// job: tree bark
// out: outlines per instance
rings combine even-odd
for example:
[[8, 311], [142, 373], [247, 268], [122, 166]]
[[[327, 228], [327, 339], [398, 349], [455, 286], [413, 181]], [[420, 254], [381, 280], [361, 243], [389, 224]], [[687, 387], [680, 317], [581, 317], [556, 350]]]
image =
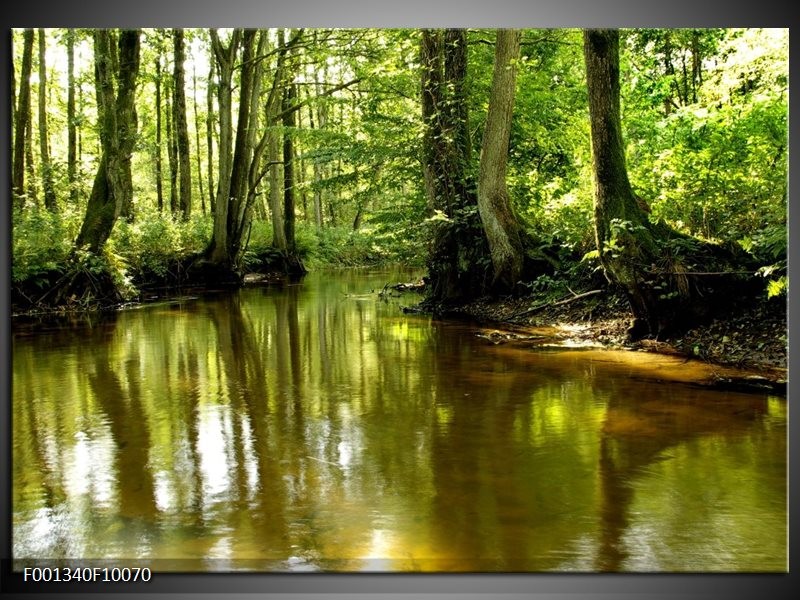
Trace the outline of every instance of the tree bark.
[[159, 45], [155, 68], [155, 102], [156, 124], [155, 172], [157, 199], [157, 205], [159, 213], [163, 212], [164, 199], [163, 190], [162, 155], [162, 107], [161, 109], [162, 97], [161, 91], [162, 83], [162, 53]]
[[26, 135], [30, 127], [30, 81], [32, 66], [33, 42], [34, 34], [33, 29], [25, 29], [23, 36], [23, 50], [18, 101], [16, 113], [13, 167], [12, 172], [12, 190], [15, 196], [18, 207], [22, 208], [25, 203], [25, 163]]
[[467, 80], [467, 38], [465, 29], [449, 29], [442, 31], [423, 30], [421, 43], [422, 83], [422, 112], [425, 126], [423, 148], [423, 174], [431, 213], [442, 212], [448, 219], [434, 222], [433, 240], [428, 261], [429, 282], [427, 299], [437, 304], [455, 302], [479, 295], [485, 291], [486, 276], [482, 258], [488, 255], [485, 238], [477, 214], [477, 202], [474, 179], [470, 176], [471, 148], [468, 113]]
[[11, 107], [11, 149], [12, 165], [13, 167], [14, 147], [14, 128], [16, 124], [17, 99], [16, 94], [16, 81], [14, 53], [15, 33], [13, 28], [10, 33], [11, 42], [9, 48], [10, 81]]
[[188, 129], [186, 112], [185, 79], [184, 63], [185, 59], [184, 38], [184, 33], [182, 29], [173, 29], [174, 55], [174, 92], [173, 105], [174, 125], [178, 156], [180, 189], [178, 203], [181, 216], [185, 221], [191, 215], [191, 171]]
[[212, 56], [210, 62], [207, 86], [207, 103], [206, 126], [207, 148], [208, 176], [208, 183], [209, 205], [210, 211], [213, 215], [215, 211], [215, 200], [216, 196], [214, 187], [213, 152], [214, 132], [214, 108], [213, 104], [215, 67], [215, 61]]
[[179, 209], [178, 196], [178, 149], [175, 128], [174, 99], [174, 76], [170, 85], [166, 85], [165, 95], [166, 134], [167, 142], [169, 172], [170, 190], [170, 212], [173, 216], [177, 215]]
[[497, 35], [494, 71], [480, 161], [480, 170], [478, 186], [478, 207], [489, 245], [494, 272], [493, 285], [500, 289], [512, 289], [518, 282], [522, 272], [523, 262], [523, 251], [518, 222], [512, 210], [505, 181], [516, 81], [516, 62], [519, 58], [520, 48], [520, 33], [516, 30], [500, 29]]
[[424, 126], [423, 137], [423, 178], [430, 215], [437, 210], [444, 211], [444, 201], [445, 175], [441, 158], [444, 154], [444, 150], [441, 146], [442, 136], [440, 117], [442, 100], [443, 74], [442, 58], [443, 54], [441, 32], [430, 29], [423, 29], [421, 33], [421, 95], [422, 117]]
[[45, 29], [39, 28], [37, 32], [38, 42], [39, 77], [38, 92], [39, 141], [42, 185], [45, 207], [52, 212], [57, 212], [57, 206], [55, 192], [53, 185], [53, 177], [49, 146], [47, 119], [47, 105], [46, 101], [47, 91], [46, 44]]
[[198, 111], [197, 92], [197, 85], [196, 66], [193, 62], [193, 108], [195, 124], [195, 137], [196, 151], [195, 155], [196, 159], [197, 176], [202, 214], [206, 213], [205, 195], [201, 162], [200, 125], [200, 120]]
[[119, 36], [118, 69], [116, 95], [112, 70], [112, 58], [111, 35], [109, 30], [99, 29], [94, 31], [95, 59], [95, 75], [98, 99], [99, 132], [102, 154], [82, 226], [75, 243], [76, 247], [85, 247], [95, 255], [101, 251], [124, 207], [131, 203], [132, 193], [131, 158], [137, 134], [137, 117], [135, 105], [136, 82], [139, 68], [140, 46], [140, 30], [123, 30]]
[[[269, 205], [272, 224], [273, 238], [273, 246], [280, 251], [287, 251], [287, 245], [284, 228], [282, 205], [282, 169], [280, 133], [276, 127], [272, 127], [268, 134], [269, 190]], [[270, 122], [274, 122], [274, 116], [270, 118]]]
[[628, 178], [621, 127], [619, 88], [619, 33], [614, 30], [585, 30], [584, 42], [591, 125], [592, 150], [595, 185], [594, 213], [595, 239], [601, 263], [609, 279], [621, 285], [626, 291], [635, 316], [650, 330], [658, 329], [652, 294], [642, 283], [641, 267], [650, 263], [657, 251], [648, 218], [637, 202]]
[[233, 268], [228, 246], [228, 213], [231, 188], [231, 177], [233, 142], [232, 107], [233, 73], [243, 30], [235, 29], [227, 46], [222, 43], [216, 30], [212, 29], [210, 34], [218, 75], [217, 89], [219, 124], [218, 169], [218, 182], [214, 216], [214, 224], [212, 240], [206, 254], [211, 262], [224, 268]]
[[66, 33], [67, 47], [68, 75], [67, 104], [67, 121], [68, 137], [67, 160], [67, 172], [69, 188], [69, 198], [71, 204], [77, 202], [78, 196], [76, 185], [77, 171], [77, 141], [76, 128], [74, 55], [75, 29], [68, 29]]
[[[284, 234], [287, 245], [287, 252], [290, 257], [296, 254], [295, 219], [294, 153], [293, 144], [295, 112], [287, 111], [283, 117], [282, 122], [284, 130], [283, 135], [283, 198]], [[285, 88], [282, 107], [284, 111], [293, 105], [296, 93], [296, 89], [290, 77], [287, 77], [288, 82]]]
[[[668, 329], [677, 329], [707, 316], [713, 303], [727, 303], [734, 294], [742, 293], [746, 284], [736, 274], [748, 260], [734, 248], [708, 243], [676, 232], [662, 222], [651, 223], [628, 179], [621, 126], [619, 88], [619, 33], [614, 30], [585, 30], [584, 45], [591, 126], [592, 151], [595, 185], [594, 214], [596, 243], [601, 263], [608, 279], [621, 287], [628, 297], [635, 319], [629, 332], [630, 338], [638, 338], [648, 333], [657, 334]], [[690, 271], [716, 271], [729, 274], [704, 282]], [[685, 265], [696, 265], [688, 270]]]

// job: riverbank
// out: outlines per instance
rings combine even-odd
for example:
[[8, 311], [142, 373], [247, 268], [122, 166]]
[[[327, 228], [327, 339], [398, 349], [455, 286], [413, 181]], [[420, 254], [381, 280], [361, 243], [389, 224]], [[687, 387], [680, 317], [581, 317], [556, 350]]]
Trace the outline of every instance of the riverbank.
[[535, 296], [496, 298], [482, 298], [452, 310], [447, 314], [469, 318], [498, 327], [493, 341], [497, 343], [512, 339], [528, 330], [547, 328], [552, 336], [565, 346], [615, 348], [655, 353], [700, 361], [720, 367], [719, 374], [706, 380], [703, 384], [749, 389], [765, 389], [785, 394], [787, 375], [787, 348], [788, 340], [786, 298], [743, 298], [724, 313], [717, 314], [712, 320], [682, 333], [641, 340], [633, 343], [628, 342], [627, 336], [633, 317], [627, 302], [621, 294], [606, 289], [587, 294], [576, 293], [545, 303]]

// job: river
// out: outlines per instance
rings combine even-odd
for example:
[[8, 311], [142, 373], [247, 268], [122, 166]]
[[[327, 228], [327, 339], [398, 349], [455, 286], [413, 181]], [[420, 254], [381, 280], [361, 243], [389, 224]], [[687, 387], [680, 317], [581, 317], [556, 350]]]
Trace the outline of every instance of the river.
[[420, 299], [413, 294], [380, 299], [383, 284], [411, 280], [409, 271], [348, 271], [312, 273], [302, 281], [185, 297], [110, 314], [37, 322], [16, 319], [12, 326], [13, 558], [152, 560], [153, 570], [498, 571], [785, 571], [787, 567], [787, 405], [784, 397], [710, 389], [657, 379], [647, 370], [655, 358], [621, 362], [595, 350], [497, 343], [476, 325], [400, 311]]

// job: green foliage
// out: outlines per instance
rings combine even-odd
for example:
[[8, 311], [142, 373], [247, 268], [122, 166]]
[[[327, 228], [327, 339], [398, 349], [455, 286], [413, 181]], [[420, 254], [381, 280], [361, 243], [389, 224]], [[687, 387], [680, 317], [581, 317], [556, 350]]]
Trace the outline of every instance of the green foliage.
[[13, 217], [12, 260], [12, 281], [16, 283], [29, 282], [41, 287], [49, 282], [48, 274], [62, 269], [72, 250], [72, 243], [80, 226], [80, 215], [75, 211], [69, 211], [62, 214], [53, 212], [35, 207], [16, 212]]
[[[697, 83], [695, 93], [679, 98], [676, 81], [681, 73], [661, 74], [664, 57], [652, 54], [655, 33], [648, 31], [629, 35], [627, 83], [623, 90], [625, 111], [623, 117], [628, 142], [630, 175], [644, 197], [650, 202], [654, 218], [661, 218], [687, 233], [709, 239], [734, 240], [758, 238], [764, 230], [776, 226], [785, 227], [787, 160], [787, 129], [788, 107], [786, 77], [788, 38], [783, 30], [710, 30], [702, 35], [710, 36], [701, 50], [704, 65], [714, 49], [718, 67], [709, 69]], [[676, 45], [678, 32], [673, 32], [673, 52], [686, 52], [686, 39], [680, 48]], [[654, 94], [653, 86], [661, 82], [663, 94]]]
[[788, 276], [782, 276], [775, 280], [770, 280], [768, 283], [767, 292], [768, 298], [770, 298], [787, 294], [788, 282]]
[[195, 214], [187, 222], [177, 219], [168, 214], [151, 211], [145, 214], [140, 214], [136, 222], [119, 221], [107, 243], [110, 252], [121, 257], [135, 281], [166, 278], [170, 275], [177, 275], [176, 270], [181, 259], [202, 252], [210, 240], [212, 223], [210, 217]]
[[[786, 294], [788, 138], [788, 29], [644, 29], [624, 32], [621, 61], [623, 123], [630, 180], [652, 209], [651, 220], [662, 219], [682, 232], [708, 239], [738, 243], [764, 267], [768, 295]], [[308, 30], [298, 53], [301, 108], [296, 128], [282, 133], [293, 136], [297, 154], [297, 242], [299, 252], [309, 266], [373, 264], [379, 262], [425, 264], [434, 229], [445, 223], [461, 233], [480, 234], [477, 214], [429, 216], [420, 165], [422, 130], [419, 90], [419, 32], [409, 29]], [[568, 275], [584, 275], [597, 265], [593, 221], [593, 180], [582, 41], [580, 30], [524, 30], [508, 159], [508, 188], [518, 216], [532, 237], [557, 250]], [[156, 57], [162, 45], [162, 93], [166, 95], [171, 75], [171, 51], [162, 31], [146, 30], [142, 39], [142, 62], [137, 97], [139, 137], [132, 161], [135, 202], [133, 221], [118, 221], [103, 257], [76, 263], [89, 272], [102, 266], [122, 285], [176, 275], [185, 258], [206, 248], [211, 235], [212, 217], [200, 215], [200, 181], [194, 154], [191, 160], [195, 215], [185, 223], [157, 211], [155, 157], [161, 152], [164, 199], [169, 202], [166, 130], [159, 150], [155, 141], [157, 109], [166, 118], [165, 96], [160, 107], [155, 104]], [[12, 283], [44, 286], [67, 267], [99, 159], [90, 34], [77, 31], [76, 107], [82, 150], [78, 166], [77, 203], [68, 203], [64, 32], [48, 31], [48, 106], [52, 167], [60, 214], [39, 210], [31, 194], [24, 211], [13, 214]], [[494, 31], [469, 30], [467, 89], [472, 152], [466, 170], [474, 176], [478, 171], [480, 146], [493, 70]], [[186, 30], [192, 50], [186, 64], [192, 152], [200, 155], [200, 169], [207, 197], [205, 126], [209, 49], [207, 31]], [[245, 266], [273, 252], [271, 223], [255, 218], [246, 237]], [[617, 222], [605, 249], [620, 253], [637, 231]], [[680, 237], [663, 247], [663, 259], [678, 262], [691, 253]], [[266, 58], [262, 94], [269, 93], [276, 54]], [[40, 185], [39, 146], [34, 143], [33, 191]], [[321, 200], [323, 223], [318, 232], [312, 208], [315, 195]], [[19, 75], [21, 36], [15, 35], [14, 67]], [[357, 78], [360, 83], [328, 94], [332, 87]], [[267, 197], [266, 177], [258, 190], [260, 199]], [[463, 260], [485, 260], [476, 252]], [[31, 123], [35, 130], [39, 119], [34, 109]]]

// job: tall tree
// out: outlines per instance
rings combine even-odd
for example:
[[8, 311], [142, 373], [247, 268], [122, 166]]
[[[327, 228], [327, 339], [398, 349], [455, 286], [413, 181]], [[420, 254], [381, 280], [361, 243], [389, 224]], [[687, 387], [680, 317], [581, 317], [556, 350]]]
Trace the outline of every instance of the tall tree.
[[218, 183], [215, 203], [214, 222], [212, 239], [206, 254], [210, 262], [219, 268], [229, 270], [234, 268], [234, 261], [228, 245], [228, 220], [233, 152], [232, 99], [233, 85], [233, 75], [235, 64], [244, 31], [238, 28], [233, 30], [227, 45], [222, 41], [214, 28], [210, 30], [211, 43], [217, 70], [217, 94], [219, 125], [218, 165], [217, 172]]
[[[85, 217], [75, 243], [77, 247], [85, 247], [94, 254], [99, 253], [111, 233], [115, 223], [126, 205], [130, 204], [132, 197], [131, 159], [137, 135], [137, 115], [135, 105], [135, 95], [140, 56], [140, 30], [124, 30], [119, 33], [118, 52], [113, 51], [111, 31], [97, 28], [94, 32], [95, 64], [95, 82], [97, 87], [99, 132], [102, 154], [86, 210]], [[118, 62], [118, 72], [115, 79], [112, 68], [114, 62]], [[117, 61], [112, 60], [116, 53]]]
[[38, 72], [39, 76], [38, 91], [38, 118], [41, 173], [45, 207], [52, 212], [57, 210], [55, 191], [53, 185], [53, 176], [49, 148], [47, 120], [47, 107], [46, 103], [47, 91], [46, 37], [44, 28], [39, 28], [37, 33], [38, 41]]
[[9, 47], [10, 77], [11, 110], [11, 123], [12, 127], [11, 140], [11, 156], [14, 156], [13, 144], [14, 138], [13, 128], [16, 123], [16, 112], [17, 108], [16, 91], [16, 76], [15, 71], [16, 67], [16, 63], [14, 59], [14, 31], [12, 28], [11, 33], [11, 43]]
[[444, 31], [423, 29], [421, 38], [422, 112], [424, 126], [423, 149], [423, 172], [430, 213], [440, 212], [445, 218], [435, 220], [434, 238], [428, 262], [430, 284], [427, 298], [438, 303], [458, 301], [483, 293], [485, 280], [481, 257], [486, 255], [486, 242], [477, 217], [477, 201], [474, 178], [470, 176], [471, 146], [468, 115], [467, 78], [467, 32], [463, 29], [448, 29]]
[[[622, 132], [620, 110], [619, 32], [615, 30], [585, 30], [584, 35], [584, 50], [591, 125], [592, 155], [595, 186], [594, 209], [595, 238], [600, 261], [609, 280], [619, 285], [627, 294], [635, 319], [629, 334], [633, 339], [649, 333], [656, 334], [672, 327], [685, 325], [690, 319], [706, 314], [713, 301], [727, 301], [726, 293], [718, 294], [731, 282], [730, 278], [744, 262], [735, 249], [708, 243], [678, 233], [661, 221], [652, 224], [644, 208], [645, 204], [634, 194], [628, 177]], [[701, 281], [709, 275], [716, 277], [708, 283]]]
[[214, 93], [215, 66], [216, 62], [213, 58], [210, 61], [206, 92], [207, 98], [206, 127], [207, 155], [209, 207], [212, 214], [215, 212], [215, 203], [216, 197], [214, 187], [213, 152], [213, 143], [215, 135], [214, 124], [214, 105], [213, 101]]
[[173, 122], [178, 154], [180, 191], [179, 196], [179, 208], [182, 218], [187, 219], [191, 212], [191, 170], [188, 128], [186, 112], [185, 81], [184, 63], [185, 59], [184, 29], [173, 29], [174, 57], [174, 73]]
[[170, 84], [165, 87], [165, 104], [166, 126], [167, 147], [170, 187], [170, 211], [172, 215], [177, 215], [179, 210], [178, 193], [178, 147], [175, 124], [174, 97], [174, 76]]
[[12, 174], [12, 190], [16, 197], [18, 206], [24, 206], [25, 198], [25, 159], [26, 135], [30, 127], [30, 83], [32, 64], [34, 33], [33, 29], [25, 29], [23, 36], [23, 50], [18, 101], [14, 131], [15, 135]]
[[196, 164], [202, 212], [205, 214], [206, 210], [203, 177], [201, 166], [201, 161], [200, 128], [200, 122], [197, 98], [197, 85], [196, 64], [193, 62], [193, 108], [195, 123]]
[[295, 162], [293, 140], [295, 133], [295, 102], [297, 89], [294, 80], [295, 61], [287, 60], [282, 108], [283, 140], [283, 201], [284, 232], [287, 246], [287, 259], [290, 272], [303, 273], [305, 269], [297, 253], [295, 230]]
[[162, 160], [162, 75], [162, 48], [159, 40], [155, 65], [155, 97], [156, 129], [155, 158], [155, 170], [156, 184], [157, 206], [159, 212], [163, 211], [164, 202], [163, 185]]
[[283, 208], [283, 162], [281, 157], [282, 147], [278, 115], [283, 104], [283, 95], [287, 92], [283, 84], [286, 42], [284, 29], [280, 28], [277, 32], [277, 43], [279, 49], [285, 49], [278, 55], [273, 81], [273, 85], [266, 105], [267, 125], [267, 157], [269, 173], [269, 206], [272, 224], [273, 240], [273, 247], [285, 254], [288, 250], [288, 245], [286, 237]]
[[66, 33], [68, 70], [67, 99], [67, 121], [68, 137], [67, 160], [67, 172], [69, 188], [69, 194], [70, 202], [73, 203], [77, 201], [77, 189], [76, 185], [77, 171], [77, 146], [76, 123], [75, 96], [75, 41], [76, 33], [74, 29], [70, 28]]
[[506, 184], [506, 170], [516, 83], [516, 66], [520, 53], [520, 34], [519, 30], [501, 29], [497, 33], [493, 79], [480, 159], [480, 171], [478, 185], [478, 206], [490, 249], [494, 273], [494, 285], [510, 290], [519, 281], [523, 265], [523, 250], [518, 221], [512, 211]]

